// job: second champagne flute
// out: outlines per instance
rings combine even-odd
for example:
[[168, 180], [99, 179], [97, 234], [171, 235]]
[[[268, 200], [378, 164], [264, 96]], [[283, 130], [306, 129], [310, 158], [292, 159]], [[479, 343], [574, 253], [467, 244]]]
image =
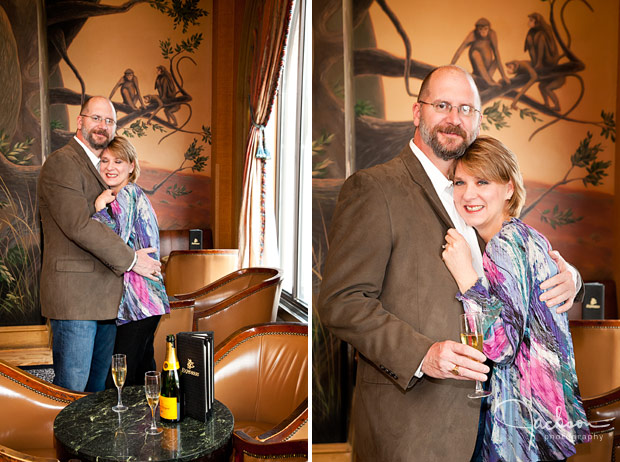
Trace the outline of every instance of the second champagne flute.
[[[483, 336], [482, 313], [471, 312], [460, 315], [460, 333], [461, 343], [468, 345], [482, 352], [483, 352]], [[468, 394], [468, 398], [474, 399], [489, 396], [492, 392], [484, 390], [480, 381], [476, 381], [475, 392]]]
[[111, 370], [113, 379], [118, 391], [118, 401], [117, 405], [112, 408], [114, 411], [121, 412], [125, 411], [129, 408], [122, 404], [121, 395], [121, 390], [125, 382], [127, 370], [126, 354], [113, 354], [112, 359]]
[[162, 429], [157, 427], [155, 421], [155, 410], [158, 406], [161, 390], [161, 376], [160, 372], [154, 371], [149, 371], [145, 373], [145, 392], [148, 404], [151, 410], [152, 418], [151, 426], [146, 431], [147, 434], [156, 435], [162, 432]]

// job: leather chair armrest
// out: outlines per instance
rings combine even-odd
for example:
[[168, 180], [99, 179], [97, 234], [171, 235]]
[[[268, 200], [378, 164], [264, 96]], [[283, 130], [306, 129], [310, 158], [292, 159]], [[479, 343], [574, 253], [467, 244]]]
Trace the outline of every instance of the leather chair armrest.
[[306, 398], [290, 415], [276, 426], [267, 432], [260, 435], [256, 438], [264, 442], [280, 442], [291, 439], [302, 427], [308, 423], [308, 401]]
[[59, 462], [59, 460], [55, 458], [50, 458], [34, 456], [17, 451], [12, 449], [5, 446], [0, 445], [0, 461], [21, 462]]
[[74, 391], [55, 385], [37, 377], [4, 360], [0, 360], [0, 373], [17, 383], [33, 390], [38, 393], [58, 400], [62, 402], [72, 402], [89, 394], [88, 392], [80, 392]]
[[[583, 400], [584, 409], [589, 420], [602, 420], [612, 418], [616, 418], [618, 423], [620, 420], [620, 386], [618, 388], [597, 396]], [[620, 434], [619, 429], [616, 429], [616, 435]]]
[[234, 458], [234, 462], [241, 462], [251, 460], [261, 460], [262, 461], [267, 460], [308, 461], [308, 440], [304, 439], [279, 442], [261, 442], [254, 439], [242, 431], [237, 430], [233, 434]]

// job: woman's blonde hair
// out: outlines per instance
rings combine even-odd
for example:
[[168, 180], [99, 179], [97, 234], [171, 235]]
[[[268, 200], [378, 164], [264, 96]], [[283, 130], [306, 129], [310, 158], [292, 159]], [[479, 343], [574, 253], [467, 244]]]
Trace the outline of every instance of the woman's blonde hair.
[[461, 164], [467, 172], [480, 178], [502, 184], [508, 184], [511, 180], [515, 190], [507, 205], [509, 217], [518, 217], [525, 202], [526, 192], [516, 156], [499, 140], [486, 136], [479, 136], [467, 149], [462, 157], [455, 162], [451, 175], [452, 180], [457, 164]]
[[136, 149], [128, 139], [118, 134], [110, 143], [107, 148], [116, 157], [131, 164], [132, 162], [134, 166], [134, 170], [130, 173], [128, 181], [134, 183], [138, 178], [140, 174], [140, 170], [137, 153]]

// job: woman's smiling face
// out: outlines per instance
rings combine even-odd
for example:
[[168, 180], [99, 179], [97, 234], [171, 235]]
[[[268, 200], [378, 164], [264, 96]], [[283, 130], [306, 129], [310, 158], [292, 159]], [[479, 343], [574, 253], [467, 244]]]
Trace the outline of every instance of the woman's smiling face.
[[109, 149], [105, 149], [100, 158], [100, 163], [99, 170], [104, 182], [116, 192], [120, 191], [129, 181], [129, 177], [134, 168], [134, 164], [121, 159], [115, 156]]
[[503, 222], [509, 218], [508, 207], [508, 201], [512, 196], [514, 189], [511, 181], [504, 184], [477, 177], [466, 170], [459, 161], [456, 168], [454, 178], [454, 201], [458, 212], [463, 218], [467, 224], [475, 228], [486, 243], [500, 230]]

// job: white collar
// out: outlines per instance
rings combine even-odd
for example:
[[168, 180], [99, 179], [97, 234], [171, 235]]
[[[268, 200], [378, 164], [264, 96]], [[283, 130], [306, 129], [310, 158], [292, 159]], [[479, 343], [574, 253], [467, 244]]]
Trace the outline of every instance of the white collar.
[[448, 180], [444, 175], [431, 161], [411, 139], [409, 144], [412, 151], [420, 162], [423, 168], [430, 180], [435, 190], [440, 198], [444, 191], [449, 190], [453, 185], [452, 181]]
[[86, 145], [76, 136], [74, 136], [74, 138], [80, 145], [85, 151], [87, 155], [97, 170], [98, 170], [99, 163], [100, 159], [92, 152], [90, 148]]

